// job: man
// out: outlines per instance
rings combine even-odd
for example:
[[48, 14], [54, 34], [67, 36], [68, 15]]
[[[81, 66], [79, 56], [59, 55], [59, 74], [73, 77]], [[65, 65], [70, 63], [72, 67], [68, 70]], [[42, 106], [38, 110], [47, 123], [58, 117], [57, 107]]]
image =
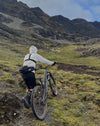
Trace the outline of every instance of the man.
[[[31, 46], [29, 50], [29, 54], [27, 54], [24, 58], [24, 65], [23, 63], [24, 72], [21, 72], [21, 74], [24, 80], [28, 90], [27, 89], [27, 94], [24, 98], [23, 101], [26, 108], [29, 108], [30, 106], [30, 93], [36, 85], [35, 73], [36, 63], [39, 62], [45, 64], [51, 65], [55, 65], [57, 63], [46, 59], [41, 56], [42, 55], [37, 54], [37, 48], [35, 46]], [[29, 72], [26, 72], [27, 71]]]

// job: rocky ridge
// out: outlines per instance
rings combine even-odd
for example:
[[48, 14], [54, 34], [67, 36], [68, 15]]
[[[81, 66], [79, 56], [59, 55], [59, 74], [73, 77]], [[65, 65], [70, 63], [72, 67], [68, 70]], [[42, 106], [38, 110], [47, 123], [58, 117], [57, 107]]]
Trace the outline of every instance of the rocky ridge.
[[[29, 35], [32, 40], [32, 37], [34, 36], [38, 39], [39, 36], [44, 39], [45, 38], [55, 40], [63, 40], [74, 41], [79, 42], [77, 41], [87, 40], [91, 38], [99, 38], [100, 36], [100, 23], [98, 22], [89, 22], [83, 19], [77, 19], [71, 20], [60, 15], [51, 17], [44, 12], [38, 7], [32, 8], [29, 7], [25, 4], [19, 1], [19, 2], [16, 0], [6, 0], [4, 1], [0, 0], [0, 21], [1, 25], [5, 27], [4, 25], [8, 26], [7, 30], [8, 29], [11, 29], [22, 30], [28, 34], [27, 31], [29, 32], [31, 28], [31, 32], [33, 32]], [[23, 37], [24, 32], [21, 37], [19, 38], [23, 38]], [[10, 16], [10, 18], [6, 18], [9, 16]], [[32, 36], [31, 35], [31, 34], [35, 34]], [[35, 36], [40, 35], [37, 37]], [[28, 41], [30, 41], [29, 38]], [[11, 24], [13, 23], [14, 25]], [[15, 29], [14, 27], [15, 25]], [[5, 32], [4, 30], [3, 32]], [[12, 35], [13, 37], [13, 34]]]

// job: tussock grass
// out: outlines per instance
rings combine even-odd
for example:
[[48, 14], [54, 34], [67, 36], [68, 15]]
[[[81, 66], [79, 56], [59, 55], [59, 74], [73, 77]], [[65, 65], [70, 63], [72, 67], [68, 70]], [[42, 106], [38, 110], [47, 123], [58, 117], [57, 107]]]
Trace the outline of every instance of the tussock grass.
[[[48, 113], [52, 114], [52, 118], [49, 122], [45, 120], [45, 121], [42, 122], [38, 120], [31, 121], [31, 125], [38, 126], [67, 126], [99, 126], [100, 124], [100, 78], [95, 76], [84, 74], [76, 74], [72, 72], [66, 72], [62, 70], [58, 70], [56, 65], [55, 67], [50, 67], [49, 69], [53, 74], [56, 80], [57, 85], [59, 93], [57, 97], [54, 97], [50, 96], [48, 100]], [[28, 45], [26, 48], [24, 45], [7, 43], [9, 47], [8, 49], [6, 46], [0, 46], [0, 63], [2, 67], [0, 67], [0, 71], [1, 73], [0, 78], [0, 82], [1, 82], [11, 83], [15, 85], [17, 84], [13, 82], [16, 80], [12, 77], [14, 76], [20, 79], [21, 78], [19, 72], [18, 74], [18, 69], [23, 63], [23, 59], [25, 54], [28, 53]], [[70, 64], [77, 65], [82, 65], [93, 66], [97, 68], [99, 73], [100, 63], [100, 58], [90, 57], [84, 58], [86, 57], [80, 57], [80, 52], [76, 50], [78, 46], [74, 45], [66, 45], [68, 46], [60, 47], [54, 47], [50, 48], [51, 51], [44, 50], [40, 49], [38, 53], [51, 60], [56, 61], [60, 63]], [[41, 75], [43, 71], [44, 70], [40, 71], [36, 74], [37, 77]], [[19, 83], [20, 89], [22, 83], [20, 80]], [[27, 110], [30, 115], [31, 111], [32, 110]], [[7, 66], [6, 71], [4, 69], [5, 66]], [[14, 75], [12, 71], [16, 71]], [[26, 88], [22, 84], [22, 87]], [[19, 87], [14, 86], [16, 87], [14, 88], [19, 88]]]

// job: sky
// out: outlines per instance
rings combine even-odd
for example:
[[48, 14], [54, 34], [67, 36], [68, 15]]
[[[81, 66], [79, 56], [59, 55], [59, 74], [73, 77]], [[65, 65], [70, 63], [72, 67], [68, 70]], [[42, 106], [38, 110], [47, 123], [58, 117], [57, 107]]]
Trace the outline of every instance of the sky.
[[22, 2], [27, 4], [28, 6], [33, 8], [35, 7], [39, 7], [46, 13], [51, 16], [60, 15], [61, 15], [72, 20], [73, 19], [78, 18], [82, 18], [87, 20], [88, 21], [99, 21], [100, 23], [100, 0], [19, 0], [17, 1], [22, 1]]

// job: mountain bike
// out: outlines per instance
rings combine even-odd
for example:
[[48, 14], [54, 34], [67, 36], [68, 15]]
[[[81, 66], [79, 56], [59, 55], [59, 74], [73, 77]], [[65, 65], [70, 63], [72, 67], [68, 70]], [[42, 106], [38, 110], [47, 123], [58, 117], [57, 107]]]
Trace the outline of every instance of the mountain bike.
[[56, 96], [57, 96], [58, 92], [55, 80], [52, 74], [47, 70], [48, 66], [46, 66], [46, 67], [38, 69], [36, 69], [36, 71], [42, 69], [44, 69], [44, 74], [43, 81], [41, 77], [39, 77], [39, 79], [40, 85], [38, 85], [35, 87], [34, 88], [31, 95], [31, 104], [32, 110], [36, 117], [40, 120], [44, 120], [46, 116], [47, 112], [47, 106], [48, 90], [48, 85], [47, 83], [49, 82], [50, 89], [53, 95]]

